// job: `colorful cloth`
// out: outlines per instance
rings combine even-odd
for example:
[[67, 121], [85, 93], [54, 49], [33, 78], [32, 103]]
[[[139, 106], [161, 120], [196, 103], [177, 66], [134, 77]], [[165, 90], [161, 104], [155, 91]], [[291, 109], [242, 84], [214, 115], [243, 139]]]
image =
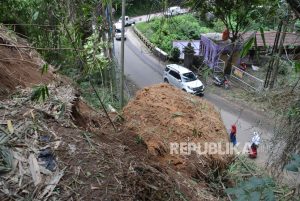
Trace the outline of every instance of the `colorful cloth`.
[[234, 147], [237, 143], [236, 134], [231, 132], [230, 135], [230, 140], [232, 144], [233, 142]]
[[252, 158], [256, 158], [257, 156], [257, 145], [253, 143], [251, 146], [250, 150], [249, 151], [249, 157]]
[[236, 133], [237, 132], [236, 125], [232, 125], [231, 127], [230, 138], [231, 144], [232, 142], [234, 146], [237, 144]]

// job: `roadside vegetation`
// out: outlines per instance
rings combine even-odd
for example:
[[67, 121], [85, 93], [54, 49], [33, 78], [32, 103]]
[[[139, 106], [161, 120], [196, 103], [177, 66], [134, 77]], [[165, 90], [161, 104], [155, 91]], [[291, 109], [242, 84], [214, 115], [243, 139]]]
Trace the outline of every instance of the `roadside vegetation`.
[[161, 17], [155, 18], [149, 22], [145, 22], [139, 23], [136, 26], [152, 43], [156, 45], [165, 52], [170, 53], [172, 46], [172, 42], [175, 40], [195, 40], [199, 39], [201, 33], [206, 33], [215, 32], [214, 27], [210, 28], [203, 22], [198, 20], [193, 14], [189, 14], [182, 15], [176, 16], [169, 18]]

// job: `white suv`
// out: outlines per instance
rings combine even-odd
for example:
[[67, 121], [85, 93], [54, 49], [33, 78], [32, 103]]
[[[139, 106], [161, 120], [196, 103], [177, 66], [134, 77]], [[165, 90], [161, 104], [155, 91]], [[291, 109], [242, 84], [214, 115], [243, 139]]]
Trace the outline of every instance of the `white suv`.
[[164, 82], [169, 83], [189, 93], [199, 95], [203, 95], [205, 87], [202, 83], [193, 72], [186, 68], [182, 66], [175, 64], [168, 64], [170, 65], [166, 65], [166, 67], [164, 71], [163, 78]]

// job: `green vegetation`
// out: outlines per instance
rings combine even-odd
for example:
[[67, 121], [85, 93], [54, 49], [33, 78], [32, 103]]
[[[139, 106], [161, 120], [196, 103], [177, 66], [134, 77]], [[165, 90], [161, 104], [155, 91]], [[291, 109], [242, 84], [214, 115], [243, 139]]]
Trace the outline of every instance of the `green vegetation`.
[[296, 172], [300, 172], [300, 155], [294, 154], [292, 157], [292, 159], [289, 164], [285, 166], [285, 169], [289, 171]]
[[[90, 105], [94, 108], [98, 109], [101, 108], [101, 104], [90, 84], [88, 81], [82, 81], [78, 83], [81, 90], [81, 94], [82, 96], [87, 102]], [[118, 100], [111, 92], [111, 89], [102, 87], [100, 87], [96, 85], [95, 87], [97, 91], [97, 92], [100, 96], [102, 101], [106, 106], [110, 104], [112, 106], [116, 109], [120, 109], [120, 106]]]
[[180, 51], [179, 48], [175, 47], [171, 49], [170, 53], [171, 57], [174, 62], [179, 62], [180, 55]]
[[233, 195], [239, 199], [240, 200], [249, 200], [258, 201], [262, 199], [265, 200], [271, 201], [275, 200], [275, 197], [273, 192], [271, 188], [274, 187], [274, 182], [269, 178], [262, 178], [252, 177], [247, 181], [245, 181], [240, 183], [234, 188], [230, 188], [226, 190], [227, 193]]
[[246, 156], [240, 156], [228, 167], [227, 173], [225, 177], [231, 185], [233, 184], [233, 187], [228, 188], [224, 191], [234, 200], [247, 200], [252, 201], [266, 200], [270, 201], [279, 200], [293, 200], [293, 195], [288, 193], [292, 190], [286, 186], [281, 184], [273, 178], [263, 169], [257, 166], [254, 162], [249, 160]]
[[199, 22], [192, 14], [185, 14], [187, 15], [182, 15], [169, 18], [156, 18], [149, 22], [138, 23], [136, 26], [150, 41], [166, 52], [170, 53], [172, 46], [172, 42], [175, 40], [194, 40], [199, 39], [200, 33], [205, 33], [214, 32], [214, 29], [208, 28], [203, 22]]
[[39, 86], [35, 86], [33, 89], [32, 95], [31, 98], [32, 101], [38, 101], [43, 102], [49, 97], [49, 93], [47, 85], [41, 85]]
[[[17, 32], [20, 36], [24, 37], [35, 47], [40, 48], [39, 52], [44, 60], [58, 69], [61, 73], [70, 77], [81, 86], [83, 95], [92, 106], [99, 106], [98, 101], [94, 93], [87, 94], [91, 86], [86, 86], [92, 82], [99, 93], [104, 102], [115, 106], [116, 102], [112, 97], [115, 97], [117, 92], [113, 58], [112, 54], [111, 35], [105, 33], [110, 33], [108, 25], [103, 29], [92, 29], [92, 23], [97, 27], [102, 27], [103, 24], [107, 25], [112, 24], [111, 18], [107, 18], [106, 14], [102, 9], [99, 13], [99, 8], [109, 9], [112, 5], [116, 7], [120, 5], [120, 1], [98, 1], [90, 0], [84, 1], [75, 0], [70, 3], [70, 1], [44, 0], [26, 0], [24, 1], [14, 0], [2, 2], [0, 10], [0, 22]], [[49, 96], [45, 86], [38, 86], [35, 90], [32, 98], [38, 100], [43, 100]], [[42, 74], [48, 70], [48, 65], [42, 66]]]

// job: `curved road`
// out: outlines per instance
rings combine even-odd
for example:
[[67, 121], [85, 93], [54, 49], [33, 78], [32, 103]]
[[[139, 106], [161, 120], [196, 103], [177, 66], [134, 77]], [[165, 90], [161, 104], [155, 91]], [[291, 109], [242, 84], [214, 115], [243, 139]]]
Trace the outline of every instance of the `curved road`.
[[[264, 165], [268, 157], [268, 139], [270, 139], [272, 128], [271, 124], [266, 120], [267, 118], [251, 110], [251, 108], [247, 108], [228, 101], [214, 94], [206, 93], [204, 98], [215, 105], [216, 109], [220, 111], [223, 121], [229, 132], [229, 130], [232, 124], [237, 122], [238, 129], [237, 130], [237, 137], [239, 144], [239, 150], [243, 150], [244, 145], [251, 140], [254, 131], [258, 131], [262, 133], [262, 142], [258, 152], [258, 158], [254, 160], [260, 165]], [[139, 89], [154, 84], [161, 83], [163, 70], [165, 64], [154, 57], [148, 50], [135, 34], [131, 28], [127, 28], [127, 39], [125, 42], [125, 73], [126, 77], [136, 84]], [[121, 41], [115, 41], [115, 54], [118, 59], [120, 58], [120, 53]]]

